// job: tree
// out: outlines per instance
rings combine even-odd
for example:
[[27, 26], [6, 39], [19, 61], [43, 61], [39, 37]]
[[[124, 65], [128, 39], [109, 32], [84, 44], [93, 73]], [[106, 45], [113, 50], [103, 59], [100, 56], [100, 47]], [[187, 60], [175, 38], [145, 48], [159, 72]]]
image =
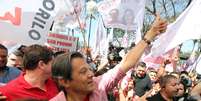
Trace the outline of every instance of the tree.
[[161, 15], [161, 17], [165, 19], [170, 23], [176, 20], [176, 19], [188, 6], [191, 2], [193, 0], [147, 0], [148, 3], [147, 4], [145, 8], [146, 10], [144, 21], [142, 32], [144, 33], [147, 32], [150, 27], [151, 24], [154, 20], [156, 12], [157, 13]]

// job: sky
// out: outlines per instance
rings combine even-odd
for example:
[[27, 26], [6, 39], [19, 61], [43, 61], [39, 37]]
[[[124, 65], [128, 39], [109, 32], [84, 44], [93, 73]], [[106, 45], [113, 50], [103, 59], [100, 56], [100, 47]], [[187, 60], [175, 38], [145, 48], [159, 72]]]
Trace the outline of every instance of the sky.
[[[181, 51], [184, 52], [191, 52], [193, 49], [193, 41], [191, 40], [187, 40], [189, 41], [184, 42], [181, 48]], [[195, 50], [199, 49], [198, 48], [198, 44], [195, 45]]]

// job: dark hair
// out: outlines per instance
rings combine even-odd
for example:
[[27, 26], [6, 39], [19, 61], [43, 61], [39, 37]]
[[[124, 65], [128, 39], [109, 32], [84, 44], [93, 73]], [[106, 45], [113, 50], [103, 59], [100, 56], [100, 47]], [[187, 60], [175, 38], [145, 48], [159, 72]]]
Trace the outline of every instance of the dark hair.
[[139, 66], [146, 68], [146, 63], [144, 62], [140, 62], [136, 65]]
[[25, 49], [24, 51], [24, 49], [28, 46], [22, 45], [17, 49], [20, 51], [24, 54]]
[[0, 44], [0, 49], [4, 49], [4, 50], [8, 51], [8, 50], [4, 45]]
[[52, 61], [53, 56], [53, 52], [49, 49], [46, 47], [44, 47], [40, 45], [34, 44], [36, 45], [32, 45], [30, 46], [25, 49], [25, 53], [23, 59], [24, 68], [28, 70], [32, 70], [36, 69], [37, 65], [38, 67], [38, 62], [41, 61], [42, 61], [47, 64], [51, 59]]
[[180, 81], [180, 84], [182, 84], [184, 88], [184, 92], [186, 93], [187, 88], [188, 88], [185, 83], [185, 81], [184, 83], [181, 79]]
[[161, 87], [161, 88], [165, 86], [167, 84], [168, 84], [171, 79], [177, 79], [175, 76], [171, 75], [166, 75], [164, 76], [159, 79], [159, 83]]
[[135, 42], [132, 42], [129, 48], [130, 49], [131, 49], [136, 46]]
[[15, 51], [11, 53], [14, 54], [16, 56], [23, 57], [24, 54], [20, 51], [18, 50]]
[[61, 78], [65, 80], [72, 80], [72, 68], [71, 61], [75, 58], [84, 58], [82, 54], [78, 52], [74, 52], [70, 53], [65, 53], [58, 56], [54, 59], [52, 66], [52, 76], [55, 78]]
[[60, 55], [65, 53], [65, 51], [58, 51], [54, 53], [54, 57], [56, 57]]
[[181, 71], [180, 75], [184, 74], [188, 76], [188, 72], [186, 71]]

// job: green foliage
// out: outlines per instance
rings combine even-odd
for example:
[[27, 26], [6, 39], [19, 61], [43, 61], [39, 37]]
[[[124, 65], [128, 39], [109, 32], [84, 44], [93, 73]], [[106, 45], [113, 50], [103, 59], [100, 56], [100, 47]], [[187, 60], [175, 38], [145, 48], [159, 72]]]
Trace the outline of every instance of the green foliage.
[[123, 37], [124, 33], [125, 35], [125, 30], [120, 29], [118, 28], [114, 28], [114, 36], [118, 38]]

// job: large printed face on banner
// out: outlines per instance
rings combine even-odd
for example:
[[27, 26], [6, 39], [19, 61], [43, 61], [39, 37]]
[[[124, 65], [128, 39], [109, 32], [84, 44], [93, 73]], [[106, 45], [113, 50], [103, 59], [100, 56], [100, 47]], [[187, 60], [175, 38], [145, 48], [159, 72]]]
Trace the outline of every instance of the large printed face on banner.
[[99, 3], [98, 5], [98, 9], [99, 11], [102, 15], [105, 23], [107, 27], [120, 28], [126, 30], [136, 30], [136, 28], [140, 28], [140, 27], [143, 21], [143, 18], [142, 19], [142, 20], [134, 19], [136, 18], [143, 17], [143, 13], [145, 5], [146, 0], [106, 0], [104, 1]]
[[126, 9], [124, 12], [122, 19], [122, 23], [125, 25], [132, 26], [134, 25], [134, 17], [135, 17], [134, 13], [132, 9]]
[[120, 23], [119, 20], [119, 10], [117, 9], [112, 9], [109, 13], [110, 18], [108, 22], [108, 24], [119, 23]]

